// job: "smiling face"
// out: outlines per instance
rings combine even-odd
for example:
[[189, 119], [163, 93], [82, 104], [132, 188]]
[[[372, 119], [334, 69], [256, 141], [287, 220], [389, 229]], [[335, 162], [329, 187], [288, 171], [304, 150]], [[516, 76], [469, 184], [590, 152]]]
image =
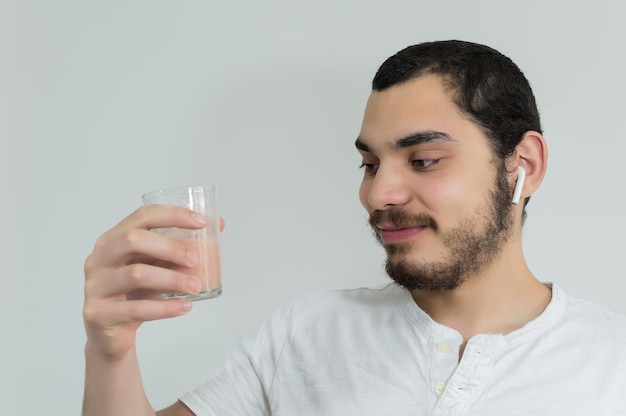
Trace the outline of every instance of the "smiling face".
[[502, 160], [496, 159], [482, 130], [459, 111], [445, 87], [441, 76], [426, 75], [372, 94], [368, 101], [361, 131], [356, 145], [363, 158], [364, 176], [359, 193], [361, 202], [370, 215], [370, 222], [377, 238], [387, 250], [387, 273], [398, 283], [408, 288], [438, 291], [453, 290], [471, 276], [481, 271], [495, 259], [512, 234], [511, 191]]

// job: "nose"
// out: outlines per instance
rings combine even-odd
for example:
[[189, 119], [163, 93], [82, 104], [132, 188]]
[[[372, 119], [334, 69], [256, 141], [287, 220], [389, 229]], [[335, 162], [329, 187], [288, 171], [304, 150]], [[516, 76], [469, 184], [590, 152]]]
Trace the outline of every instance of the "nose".
[[383, 167], [382, 163], [373, 177], [365, 178], [361, 185], [361, 199], [363, 204], [375, 210], [383, 210], [408, 204], [411, 199], [412, 191], [411, 193], [410, 179], [401, 167], [388, 165]]

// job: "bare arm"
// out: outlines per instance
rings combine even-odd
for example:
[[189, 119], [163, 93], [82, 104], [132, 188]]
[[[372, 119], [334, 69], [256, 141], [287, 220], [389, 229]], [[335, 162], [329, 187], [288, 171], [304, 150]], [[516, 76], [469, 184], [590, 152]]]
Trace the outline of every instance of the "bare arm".
[[167, 408], [157, 412], [157, 416], [195, 416], [195, 414], [181, 402], [177, 401], [172, 405]]
[[[87, 367], [83, 415], [113, 414], [122, 415], [156, 415], [145, 395], [139, 373], [136, 356], [134, 352], [128, 355], [128, 362], [122, 361], [115, 364], [87, 358]], [[193, 412], [179, 400], [170, 406], [157, 412], [157, 416], [196, 416]], [[86, 357], [90, 353], [86, 350]]]
[[115, 414], [122, 415], [156, 415], [145, 396], [134, 351], [130, 352], [125, 358], [113, 363], [103, 359], [97, 354], [90, 351], [88, 345], [85, 350], [86, 364], [85, 394], [83, 404], [83, 415], [111, 415]]
[[[87, 340], [85, 348], [86, 368], [83, 416], [138, 416], [155, 414], [144, 393], [135, 348], [136, 331], [143, 322], [183, 315], [191, 310], [191, 302], [182, 299], [162, 300], [160, 294], [165, 291], [193, 294], [198, 292], [197, 280], [192, 276], [154, 265], [166, 262], [191, 268], [197, 260], [184, 246], [175, 240], [147, 231], [152, 228], [163, 227], [200, 228], [207, 224], [205, 220], [182, 208], [155, 205], [141, 208], [99, 238], [92, 253], [87, 259], [85, 265], [85, 301], [83, 310]], [[157, 414], [169, 416], [194, 415], [184, 404], [177, 402]]]

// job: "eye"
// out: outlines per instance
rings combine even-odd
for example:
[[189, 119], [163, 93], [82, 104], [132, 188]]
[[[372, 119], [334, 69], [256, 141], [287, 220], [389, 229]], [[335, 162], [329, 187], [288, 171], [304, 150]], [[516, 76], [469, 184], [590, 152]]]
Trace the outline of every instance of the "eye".
[[413, 166], [419, 170], [423, 170], [426, 169], [439, 162], [439, 159], [416, 159], [411, 161], [412, 166]]
[[368, 174], [372, 174], [376, 173], [377, 170], [379, 165], [374, 163], [367, 163], [363, 162], [359, 167], [359, 169], [364, 169], [365, 173]]

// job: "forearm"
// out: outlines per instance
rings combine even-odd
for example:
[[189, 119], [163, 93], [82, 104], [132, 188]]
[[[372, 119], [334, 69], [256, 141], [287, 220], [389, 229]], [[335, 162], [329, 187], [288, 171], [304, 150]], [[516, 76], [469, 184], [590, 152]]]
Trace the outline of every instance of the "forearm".
[[133, 349], [124, 357], [114, 362], [110, 361], [91, 350], [88, 344], [85, 348], [86, 365], [85, 384], [85, 390], [83, 406], [83, 416], [138, 416], [149, 415], [154, 416], [155, 412], [146, 397], [142, 383], [136, 353]]

